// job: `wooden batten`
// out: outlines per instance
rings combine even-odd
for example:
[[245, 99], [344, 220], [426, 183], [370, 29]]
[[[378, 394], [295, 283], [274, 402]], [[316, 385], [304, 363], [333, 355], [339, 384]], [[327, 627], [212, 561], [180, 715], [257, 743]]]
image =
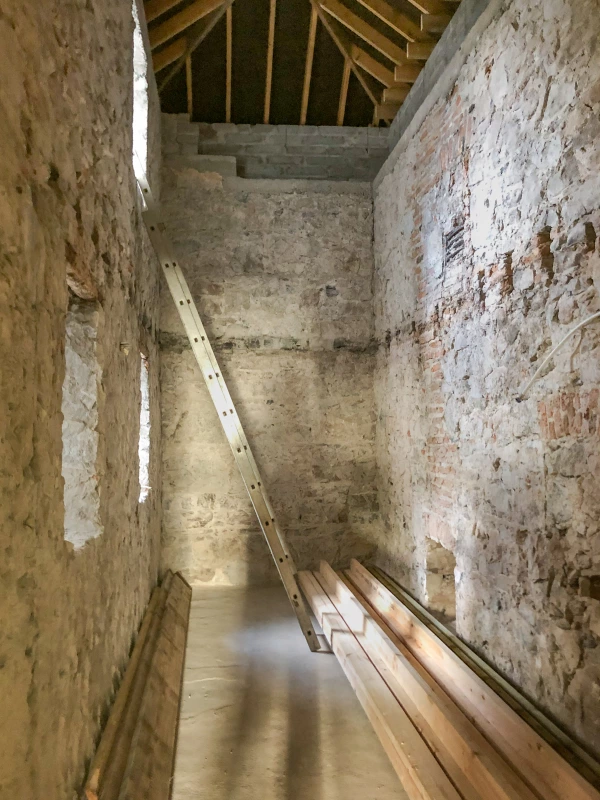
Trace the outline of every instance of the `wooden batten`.
[[334, 605], [348, 626], [357, 637], [371, 660], [382, 676], [387, 669], [396, 680], [388, 685], [463, 797], [472, 800], [538, 800], [536, 796], [421, 665], [383, 620], [370, 609], [364, 600], [356, 596], [351, 583], [337, 573], [325, 562], [320, 563], [319, 579]]
[[351, 31], [381, 53], [395, 64], [405, 64], [407, 59], [406, 52], [401, 48], [350, 10], [338, 0], [320, 0], [319, 6]]
[[600, 800], [600, 792], [580, 774], [529, 725], [472, 669], [422, 621], [366, 568], [353, 560], [347, 575], [366, 601], [382, 618], [393, 632], [414, 656], [525, 781], [544, 800]]
[[407, 45], [406, 57], [410, 60], [427, 60], [435, 48], [436, 42], [409, 42]]
[[314, 574], [309, 572], [300, 572], [299, 583], [331, 647], [356, 693], [395, 769], [410, 800], [461, 800], [460, 796], [421, 737], [406, 713], [397, 702], [387, 682], [395, 680], [391, 674], [386, 674], [386, 681], [366, 655], [357, 638], [348, 627]]

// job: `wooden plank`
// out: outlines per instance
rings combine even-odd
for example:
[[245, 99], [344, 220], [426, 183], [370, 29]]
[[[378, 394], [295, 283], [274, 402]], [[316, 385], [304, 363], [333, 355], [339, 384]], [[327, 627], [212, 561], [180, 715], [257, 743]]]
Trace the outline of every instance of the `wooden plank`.
[[384, 89], [382, 99], [384, 104], [396, 104], [400, 105], [407, 97], [411, 88], [411, 86], [407, 84], [401, 84], [396, 86]]
[[410, 60], [427, 60], [433, 51], [436, 45], [436, 42], [409, 42], [407, 45], [406, 57]]
[[303, 89], [301, 105], [300, 124], [305, 126], [306, 122], [312, 72], [318, 17], [316, 8], [312, 5], [307, 48], [305, 65]]
[[396, 66], [394, 72], [394, 76], [395, 82], [399, 82], [414, 83], [417, 79], [422, 69], [422, 65], [414, 63]]
[[349, 81], [352, 61], [347, 57], [344, 62], [344, 63], [338, 108], [337, 119], [337, 125], [342, 126], [344, 122]]
[[161, 81], [158, 86], [159, 93], [161, 93], [174, 76], [178, 74], [185, 62], [184, 56], [193, 53], [211, 31], [232, 4], [234, 0], [226, 0], [222, 5], [194, 26], [187, 36], [187, 46], [183, 55]]
[[160, 588], [156, 587], [153, 592], [145, 614], [132, 652], [108, 719], [90, 768], [85, 788], [86, 797], [90, 800], [97, 800], [99, 789], [104, 780], [104, 775], [110, 755], [127, 703], [156, 609], [161, 598]]
[[461, 800], [458, 794], [403, 709], [397, 702], [387, 683], [396, 680], [387, 672], [384, 679], [366, 655], [357, 638], [347, 626], [315, 576], [308, 572], [300, 572], [299, 578], [300, 585], [332, 648], [384, 747], [408, 795], [411, 800]]
[[152, 53], [152, 59], [154, 72], [156, 73], [163, 69], [184, 56], [187, 48], [187, 41], [185, 36], [182, 36], [157, 53]]
[[146, 20], [148, 24], [174, 7], [182, 2], [182, 0], [148, 0], [144, 5], [145, 14]]
[[167, 599], [154, 654], [147, 678], [126, 771], [118, 800], [165, 800], [169, 797], [173, 770], [182, 681], [191, 595], [191, 589], [177, 574], [172, 583]]
[[276, 9], [276, 0], [270, 0], [269, 26], [268, 31], [268, 40], [267, 63], [264, 107], [263, 124], [269, 124], [272, 83], [273, 63]]
[[186, 81], [187, 103], [187, 112], [191, 121], [193, 113], [193, 84], [192, 63], [191, 56], [189, 53], [186, 57], [186, 61], [185, 65], [186, 69]]
[[400, 107], [400, 104], [394, 103], [381, 103], [376, 105], [376, 117], [377, 123], [380, 121], [392, 121], [394, 118]]
[[188, 28], [218, 8], [222, 4], [223, 0], [196, 0], [178, 13], [174, 15], [164, 22], [149, 31], [149, 37], [151, 48], [155, 49], [165, 42], [181, 33]]
[[330, 15], [389, 59], [395, 64], [402, 64], [406, 63], [407, 58], [404, 50], [367, 23], [360, 17], [352, 12], [338, 0], [320, 0], [319, 5]]
[[393, 6], [382, 0], [358, 0], [363, 6], [389, 26], [395, 31], [410, 42], [423, 40], [426, 37], [419, 26], [404, 14], [399, 11]]
[[444, 13], [432, 14], [422, 14], [421, 19], [421, 30], [426, 33], [433, 34], [442, 34], [445, 29], [451, 21], [453, 15], [449, 12], [442, 12]]
[[226, 122], [231, 123], [231, 108], [232, 86], [232, 48], [233, 44], [232, 35], [232, 6], [229, 6], [226, 11]]
[[357, 45], [352, 44], [350, 50], [350, 56], [355, 64], [360, 67], [386, 87], [392, 86], [395, 81], [393, 71], [386, 67]]
[[447, 772], [462, 773], [460, 791], [488, 800], [536, 800], [536, 797], [514, 771], [412, 655], [380, 617], [371, 612], [365, 601], [357, 598], [344, 578], [340, 577], [325, 561], [320, 563], [319, 580], [349, 628], [358, 638], [372, 662], [381, 671], [382, 666], [390, 670], [397, 680], [390, 687], [425, 740], [438, 751], [438, 759]]
[[438, 637], [400, 600], [357, 561], [353, 560], [348, 574], [352, 582], [405, 645], [486, 737], [525, 780], [531, 786], [546, 800], [600, 800], [600, 793], [563, 758]]
[[134, 671], [132, 680], [121, 708], [116, 710], [115, 715], [114, 733], [105, 747], [100, 770], [96, 773], [93, 766], [90, 775], [89, 786], [86, 785], [86, 800], [115, 800], [121, 787], [137, 719], [146, 679], [157, 640], [160, 623], [164, 610], [169, 586], [173, 576], [169, 570], [157, 592], [157, 599], [151, 611], [148, 630]]
[[448, 7], [448, 2], [445, 0], [408, 0], [414, 7], [424, 14], [435, 14], [444, 12]]

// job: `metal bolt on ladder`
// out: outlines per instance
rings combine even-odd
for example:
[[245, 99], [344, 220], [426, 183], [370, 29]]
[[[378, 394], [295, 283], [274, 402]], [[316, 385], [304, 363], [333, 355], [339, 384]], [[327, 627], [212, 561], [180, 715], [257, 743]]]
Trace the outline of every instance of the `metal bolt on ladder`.
[[152, 244], [160, 261], [168, 286], [226, 436], [258, 520], [299, 623], [310, 649], [314, 652], [331, 652], [324, 637], [315, 632], [306, 603], [297, 581], [297, 571], [277, 522], [257, 466], [221, 371], [183, 274], [160, 220], [159, 205], [154, 199], [146, 176], [136, 156], [136, 175], [144, 207], [142, 214]]

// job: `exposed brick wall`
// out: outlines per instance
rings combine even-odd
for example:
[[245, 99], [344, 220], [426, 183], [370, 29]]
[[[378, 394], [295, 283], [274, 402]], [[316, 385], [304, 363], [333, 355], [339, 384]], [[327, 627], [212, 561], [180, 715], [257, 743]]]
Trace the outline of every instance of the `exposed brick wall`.
[[427, 602], [426, 577], [427, 538], [434, 539], [456, 554], [457, 632], [593, 749], [600, 749], [600, 602], [592, 597], [593, 575], [600, 573], [600, 466], [598, 452], [598, 400], [600, 327], [595, 323], [571, 341], [520, 405], [515, 399], [546, 354], [576, 322], [600, 308], [600, 230], [598, 150], [600, 99], [599, 21], [594, 2], [512, 0], [481, 36], [448, 95], [440, 98], [417, 129], [402, 138], [381, 176], [375, 197], [375, 330], [380, 344], [376, 374], [377, 448], [381, 479], [380, 501], [386, 527], [378, 555], [380, 564]]
[[[0, 111], [0, 469], [0, 798], [76, 800], [88, 765], [158, 572], [160, 537], [160, 437], [157, 336], [158, 267], [142, 224], [132, 166], [132, 58], [133, 24], [131, 3], [111, 0], [102, 3], [0, 2]], [[66, 320], [70, 292], [96, 304], [97, 336], [94, 346], [101, 378], [97, 384], [97, 476], [101, 533], [77, 550], [65, 537], [64, 483], [61, 473]], [[149, 355], [152, 432], [150, 475], [154, 490], [144, 505], [138, 503], [138, 434], [140, 414], [140, 350]], [[151, 95], [151, 154], [155, 170], [160, 164], [156, 130], [160, 120], [156, 90]]]
[[163, 152], [167, 155], [205, 155], [234, 156], [237, 161], [237, 175], [247, 178], [278, 178], [372, 181], [389, 154], [388, 129], [323, 126], [206, 124], [190, 122], [187, 114], [176, 115], [163, 115]]

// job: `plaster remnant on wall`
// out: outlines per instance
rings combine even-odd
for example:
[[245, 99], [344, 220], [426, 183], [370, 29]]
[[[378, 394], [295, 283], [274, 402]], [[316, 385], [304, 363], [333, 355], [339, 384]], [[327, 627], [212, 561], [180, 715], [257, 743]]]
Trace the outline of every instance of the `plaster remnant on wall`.
[[65, 358], [65, 375], [62, 398], [62, 474], [64, 481], [64, 496], [65, 516], [64, 523], [65, 539], [73, 544], [76, 550], [83, 547], [87, 541], [100, 535], [102, 531], [98, 485], [98, 390], [101, 377], [96, 350], [98, 312], [95, 304], [75, 302], [70, 304], [66, 317]]

